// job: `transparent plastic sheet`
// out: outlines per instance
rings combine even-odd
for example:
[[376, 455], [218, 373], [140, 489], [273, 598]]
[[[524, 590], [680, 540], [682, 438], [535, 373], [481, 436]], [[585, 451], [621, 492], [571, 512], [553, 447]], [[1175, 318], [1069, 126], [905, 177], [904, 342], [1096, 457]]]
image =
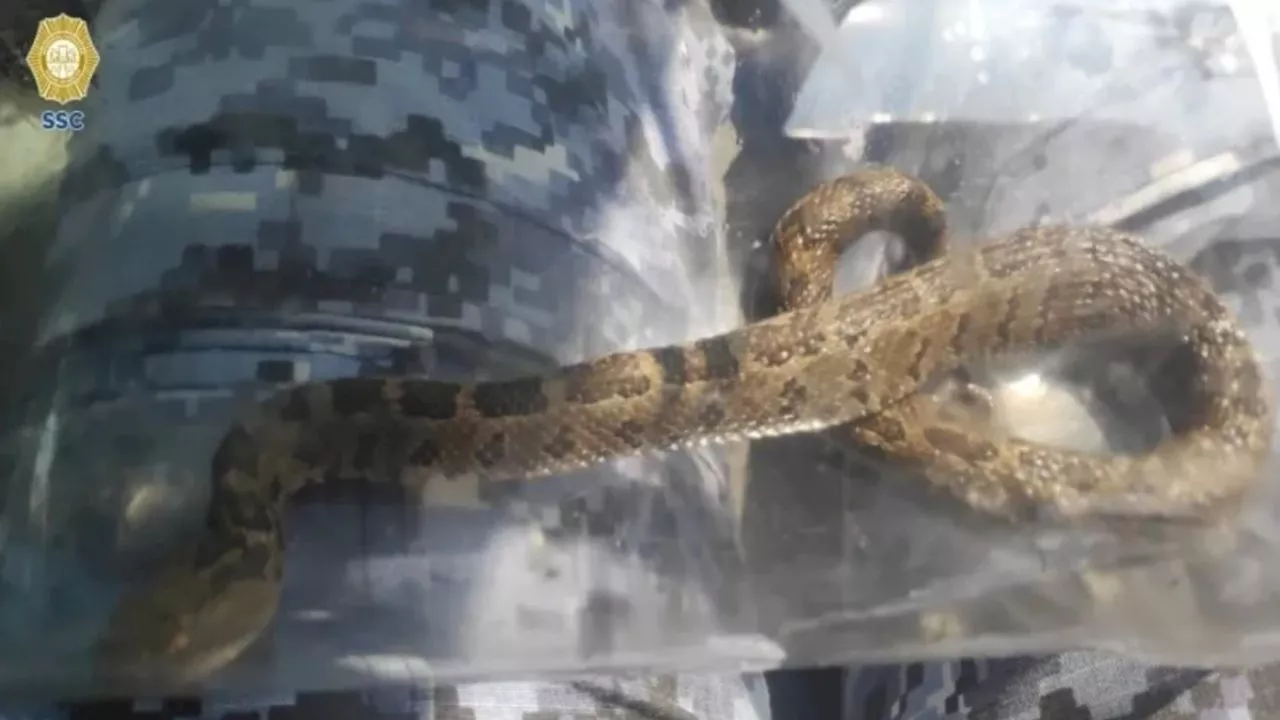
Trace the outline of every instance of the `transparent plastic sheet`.
[[1179, 2], [1168, 0], [1129, 0], [1119, 3], [1090, 0], [1045, 4], [1031, 1], [904, 4], [883, 0], [858, 3], [834, 29], [822, 27], [820, 1], [788, 0], [795, 13], [825, 47], [801, 89], [785, 131], [793, 137], [846, 138], [876, 121], [1024, 123], [1073, 121], [1143, 123], [1153, 131], [1184, 135], [1212, 107], [1246, 107], [1261, 100], [1274, 118], [1280, 109], [1272, 38], [1280, 24], [1276, 9], [1261, 1]]
[[[7, 446], [0, 601], [0, 695], [53, 697], [122, 692], [152, 695], [191, 689], [167, 680], [139, 687], [98, 683], [92, 652], [124, 590], [146, 579], [165, 555], [199, 533], [210, 498], [209, 460], [231, 420], [278, 385], [360, 375], [421, 375], [450, 380], [512, 378], [623, 348], [663, 345], [737, 326], [717, 207], [712, 135], [726, 113], [733, 54], [706, 9], [584, 1], [504, 3], [504, 11], [398, 2], [244, 3], [107, 0], [92, 23], [101, 63], [83, 109], [88, 125], [70, 141], [55, 232], [48, 242], [31, 403]], [[370, 487], [338, 478], [303, 493], [287, 518], [286, 586], [269, 630], [229, 666], [199, 684], [214, 694], [354, 688], [398, 680], [777, 663], [777, 646], [735, 626], [741, 570], [726, 509], [733, 494], [727, 454], [633, 458], [575, 475], [512, 488], [472, 479], [432, 485], [425, 498], [405, 496], [392, 482]]]
[[[724, 260], [708, 119], [724, 111], [733, 56], [694, 5], [674, 13], [653, 2], [622, 11], [603, 0], [529, 5], [530, 15], [402, 15], [369, 3], [255, 3], [247, 15], [223, 15], [219, 3], [108, 0], [94, 26], [103, 59], [87, 131], [74, 139], [50, 266], [58, 281], [41, 329], [42, 392], [15, 444], [3, 520], [0, 686], [8, 695], [94, 693], [86, 652], [122, 590], [202, 518], [211, 451], [230, 418], [272, 384], [366, 374], [425, 374], [449, 379], [507, 377], [614, 350], [697, 338], [733, 327], [734, 269]], [[312, 493], [290, 516], [284, 601], [264, 639], [201, 687], [218, 694], [343, 688], [424, 676], [452, 680], [624, 669], [664, 672], [1104, 647], [1194, 664], [1272, 658], [1274, 505], [1261, 496], [1240, 526], [1223, 535], [1157, 527], [1126, 536], [998, 525], [921, 494], [919, 480], [855, 456], [830, 457], [816, 438], [760, 442], [743, 462], [741, 447], [635, 459], [578, 476], [543, 480], [477, 507], [469, 489], [444, 488], [422, 507], [394, 494]], [[1047, 163], [1021, 150], [965, 167], [987, 198], [953, 200], [952, 227], [1002, 231], [1043, 218], [1144, 220], [1143, 232], [1215, 279], [1254, 330], [1272, 320], [1257, 268], [1275, 254], [1267, 242], [1208, 243], [1228, 223], [1242, 238], [1269, 222], [1261, 176], [1275, 156], [1261, 92], [1253, 79], [1220, 121], [1176, 128], [1178, 156], [1158, 145], [1106, 158], [1099, 171], [1077, 150], [1099, 139], [1071, 128], [1038, 147]], [[1005, 423], [1050, 441], [1123, 450], [1161, 431], [1140, 380], [1118, 363], [1092, 396], [1057, 380], [1066, 358], [996, 376]], [[585, 67], [600, 68], [605, 95], [574, 105], [567, 90]], [[853, 255], [848, 281], [866, 282], [885, 260], [870, 243]], [[272, 283], [319, 277], [282, 301], [253, 283], [260, 272]], [[900, 143], [888, 161], [924, 170], [919, 144]], [[1191, 193], [1214, 201], [1151, 215]], [[1277, 345], [1263, 333], [1258, 343], [1269, 359]]]
[[[786, 128], [792, 136], [844, 143], [855, 157], [878, 123], [914, 123], [916, 136], [901, 130], [884, 160], [899, 167], [931, 168], [954, 189], [948, 214], [957, 245], [1038, 223], [1105, 224], [1137, 232], [1203, 274], [1237, 312], [1273, 378], [1280, 338], [1274, 307], [1277, 138], [1277, 45], [1280, 17], [1267, 3], [1091, 2], [871, 2], [855, 5], [836, 30], [810, 30], [827, 44], [803, 84]], [[824, 501], [846, 503], [842, 559], [821, 569], [803, 563], [779, 564], [769, 587], [787, 598], [775, 602], [788, 657], [814, 662], [1049, 652], [1066, 648], [1106, 648], [1165, 663], [1231, 664], [1273, 660], [1278, 654], [1275, 466], [1268, 469], [1237, 522], [1214, 531], [1152, 526], [1114, 534], [1043, 528], [1002, 529], [884, 500], [896, 474], [881, 470], [875, 492], [856, 485]], [[1166, 431], [1160, 404], [1120, 352], [1093, 347], [1037, 364], [1005, 368], [994, 376], [1002, 424], [1033, 440], [1097, 451], [1122, 452], [1145, 446]], [[857, 282], [864, 282], [892, 260], [892, 241], [864, 249]], [[841, 578], [825, 597], [830, 609], [789, 616], [799, 599], [821, 606], [810, 580], [825, 575]], [[990, 129], [979, 140], [940, 140], [927, 129], [934, 123]], [[791, 1], [807, 28], [820, 22], [812, 3]], [[901, 547], [898, 566], [888, 571], [877, 548]], [[850, 164], [842, 158], [823, 172], [836, 175]]]

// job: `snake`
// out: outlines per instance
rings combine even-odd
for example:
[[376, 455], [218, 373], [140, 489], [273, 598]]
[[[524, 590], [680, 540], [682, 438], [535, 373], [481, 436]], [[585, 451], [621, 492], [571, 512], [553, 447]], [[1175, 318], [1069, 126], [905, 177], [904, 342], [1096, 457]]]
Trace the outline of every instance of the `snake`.
[[[233, 421], [210, 458], [212, 491], [204, 524], [191, 542], [177, 543], [151, 576], [124, 589], [91, 651], [97, 672], [116, 681], [198, 683], [239, 656], [270, 627], [278, 608], [284, 570], [285, 524], [289, 499], [305, 487], [334, 481], [396, 484], [411, 497], [437, 493], [469, 496], [642, 453], [829, 430], [918, 470], [927, 486], [994, 522], [1025, 523], [1044, 517], [1068, 522], [1113, 517], [1202, 522], [1231, 516], [1263, 472], [1276, 422], [1273, 398], [1258, 355], [1232, 312], [1201, 276], [1133, 234], [1105, 227], [1033, 226], [951, 251], [943, 202], [923, 180], [886, 166], [867, 166], [812, 187], [782, 214], [770, 236], [780, 311], [718, 335], [674, 345], [614, 353], [526, 377], [458, 383], [415, 377], [354, 377], [316, 381], [280, 388]], [[1129, 454], [1078, 451], [1038, 444], [957, 418], [927, 388], [931, 380], [974, 362], [1114, 337], [1149, 336], [1173, 339], [1170, 367], [1186, 400], [1185, 419], [1154, 448]], [[834, 294], [834, 278], [842, 253], [872, 230], [893, 233], [907, 250], [911, 266], [852, 293]]]

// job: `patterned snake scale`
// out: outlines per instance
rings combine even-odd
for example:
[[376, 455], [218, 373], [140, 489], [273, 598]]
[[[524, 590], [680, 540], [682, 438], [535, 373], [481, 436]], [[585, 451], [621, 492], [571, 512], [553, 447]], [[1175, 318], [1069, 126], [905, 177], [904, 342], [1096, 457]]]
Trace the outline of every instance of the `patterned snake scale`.
[[[416, 378], [354, 378], [310, 383], [282, 390], [229, 430], [211, 461], [213, 492], [204, 533], [171, 556], [152, 579], [125, 592], [94, 650], [96, 671], [116, 682], [196, 682], [234, 659], [269, 626], [277, 608], [282, 579], [285, 503], [302, 487], [332, 479], [399, 483], [412, 494], [451, 483], [457, 493], [479, 494], [479, 487], [569, 471], [635, 453], [849, 426], [854, 438], [922, 471], [932, 485], [997, 520], [1022, 521], [1043, 513], [1067, 521], [1116, 515], [1188, 520], [1223, 517], [1258, 480], [1273, 436], [1274, 410], [1259, 360], [1227, 308], [1194, 273], [1129, 234], [1098, 228], [1028, 228], [972, 250], [945, 254], [943, 203], [922, 181], [886, 168], [870, 168], [815, 187], [786, 212], [773, 233], [784, 312], [719, 336], [678, 346], [623, 352], [564, 367], [544, 376], [461, 385]], [[1145, 455], [1090, 454], [1037, 445], [947, 417], [925, 386], [930, 378], [994, 355], [1061, 347], [1099, 334], [1165, 333], [1183, 348], [1179, 389], [1189, 393], [1190, 420]], [[859, 292], [831, 299], [837, 257], [853, 241], [873, 229], [894, 232], [918, 255], [916, 267]]]

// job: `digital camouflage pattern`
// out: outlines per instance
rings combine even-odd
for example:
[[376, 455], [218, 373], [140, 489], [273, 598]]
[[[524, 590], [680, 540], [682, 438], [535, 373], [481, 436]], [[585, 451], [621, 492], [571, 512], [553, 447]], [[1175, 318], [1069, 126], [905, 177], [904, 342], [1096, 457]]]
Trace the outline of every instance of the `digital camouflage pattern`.
[[844, 718], [891, 718], [895, 720], [1141, 720], [1260, 720], [1280, 716], [1280, 664], [1242, 670], [1206, 670], [1152, 666], [1101, 653], [1073, 652], [1048, 657], [925, 663], [888, 667], [850, 668]]
[[[111, 576], [136, 576], [168, 538], [199, 522], [209, 455], [233, 411], [273, 385], [328, 377], [381, 374], [493, 378], [636, 346], [707, 334], [736, 322], [723, 308], [724, 236], [711, 140], [727, 119], [734, 55], [704, 4], [684, 3], [344, 0], [301, 6], [290, 0], [204, 0], [180, 5], [154, 0], [104, 2], [92, 25], [102, 61], [95, 90], [81, 107], [93, 122], [73, 138], [49, 265], [58, 283], [39, 335], [49, 407], [37, 405], [31, 436], [57, 422], [50, 504], [78, 511], [55, 521], [79, 568], [49, 567], [49, 594], [99, 598]], [[733, 548], [726, 465], [711, 453], [700, 458], [643, 459], [619, 465], [620, 484], [603, 472], [555, 481], [516, 497], [486, 497], [484, 507], [457, 506], [446, 493], [421, 508], [340, 486], [312, 495], [292, 517], [290, 577], [275, 637], [223, 676], [227, 690], [271, 672], [278, 686], [347, 686], [369, 676], [419, 678], [422, 662], [371, 651], [408, 645], [434, 661], [531, 656], [555, 666], [591, 666], [619, 653], [707, 653], [733, 597]], [[13, 612], [7, 647], [42, 643], [50, 668], [67, 671], [57, 653], [75, 641], [53, 604], [38, 624]], [[23, 459], [27, 473], [41, 461], [34, 439]], [[18, 593], [38, 597], [43, 587], [22, 576]], [[30, 527], [30, 544], [39, 548], [44, 527]], [[315, 624], [315, 615], [354, 620]]]
[[322, 693], [280, 697], [253, 703], [187, 698], [151, 703], [125, 702], [86, 704], [64, 708], [57, 716], [69, 720], [93, 720], [107, 716], [147, 718], [154, 720], [202, 719], [217, 720], [340, 718], [365, 718], [372, 720], [696, 720], [702, 718], [742, 718], [746, 720], [769, 717], [764, 680], [726, 676], [686, 678], [664, 675], [640, 678], [608, 678], [588, 677], [560, 682], [536, 683], [503, 682], [454, 685], [425, 682], [413, 686], [383, 687], [362, 692]]
[[[215, 430], [239, 399], [232, 387], [365, 373], [501, 374], [620, 347], [706, 333], [689, 308], [715, 306], [704, 292], [724, 253], [710, 140], [728, 113], [734, 54], [700, 2], [456, 0], [298, 3], [281, 0], [107, 0], [94, 30], [103, 53], [90, 131], [77, 139], [56, 248], [72, 272], [44, 330], [47, 354], [60, 359], [60, 403], [81, 415], [67, 429], [64, 473], [111, 471], [100, 462], [164, 453], [175, 469], [169, 483], [191, 493]], [[467, 545], [512, 522], [443, 507], [407, 520], [389, 503], [321, 498], [298, 517], [300, 554], [324, 569], [294, 580], [300, 594], [345, 602], [374, 600], [395, 611], [431, 603], [434, 618], [485, 611], [504, 637], [575, 634], [574, 653], [590, 654], [628, 643], [627, 627], [599, 608], [635, 607], [635, 590], [514, 583], [485, 589], [496, 600], [477, 612], [446, 589], [474, 579], [474, 566], [500, 558], [469, 553]], [[1278, 715], [1273, 668], [1218, 672], [1153, 668], [1092, 652], [1048, 657], [848, 669], [846, 718], [1067, 718], [1270, 718]], [[4, 717], [329, 717], [489, 719], [695, 718], [747, 720], [770, 717], [765, 684], [759, 676], [695, 675], [446, 685], [410, 670], [361, 692], [136, 702], [8, 713]], [[644, 488], [519, 506], [515, 514], [553, 540], [533, 568], [542, 574], [600, 540], [642, 547], [646, 558], [708, 606], [723, 562], [724, 469], [713, 462], [668, 470], [687, 484], [673, 496]], [[1228, 240], [1201, 251], [1196, 261], [1261, 288], [1270, 287], [1276, 244]], [[109, 503], [79, 542], [85, 555], [108, 566], [145, 551], [139, 529], [120, 526]], [[635, 632], [675, 620], [688, 639], [714, 631], [714, 620], [672, 604]], [[582, 614], [567, 624], [547, 598], [582, 590]], [[477, 639], [424, 634], [419, 645], [448, 653]], [[307, 628], [285, 628], [275, 646], [307, 654]], [[417, 617], [394, 613], [389, 633], [416, 632]], [[1271, 322], [1270, 301], [1254, 293], [1255, 322]], [[229, 296], [253, 323], [226, 322]], [[283, 318], [301, 312], [311, 325], [285, 327]], [[909, 166], [921, 148], [906, 145], [897, 156]], [[327, 641], [352, 641], [336, 630]]]

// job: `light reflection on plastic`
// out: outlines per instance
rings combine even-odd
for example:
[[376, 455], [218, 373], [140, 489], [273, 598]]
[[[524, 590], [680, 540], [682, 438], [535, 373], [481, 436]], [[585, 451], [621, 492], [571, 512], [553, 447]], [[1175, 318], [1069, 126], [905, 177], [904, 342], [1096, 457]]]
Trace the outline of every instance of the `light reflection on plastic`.
[[1011, 381], [1006, 384], [1007, 390], [1020, 396], [1024, 399], [1043, 397], [1048, 390], [1048, 385], [1041, 373], [1030, 373]]
[[[884, 21], [885, 14], [882, 7], [877, 5], [863, 4], [851, 8], [844, 22], [860, 24], [873, 24]], [[817, 0], [787, 0], [787, 4], [793, 6], [800, 4], [810, 4], [821, 7]]]
[[39, 442], [34, 464], [29, 511], [38, 518], [42, 528], [47, 521], [47, 501], [49, 493], [49, 480], [61, 427], [60, 416], [56, 410], [51, 410], [47, 416], [39, 436]]
[[338, 665], [342, 668], [372, 676], [380, 679], [391, 680], [430, 676], [430, 665], [421, 658], [409, 655], [379, 654], [368, 654], [366, 655], [352, 655], [338, 659]]
[[1280, 145], [1280, 71], [1272, 45], [1273, 38], [1280, 29], [1280, 10], [1267, 8], [1265, 4], [1274, 0], [1227, 0], [1231, 9], [1258, 79], [1266, 108], [1270, 117], [1272, 131], [1276, 141]]
[[331, 611], [319, 609], [308, 609], [299, 611], [295, 613], [295, 617], [302, 622], [310, 622], [315, 623], [332, 621], [336, 616]]
[[[1226, 0], [1198, 7], [1195, 12], [1236, 16], [1229, 37], [1253, 62], [1255, 73], [1238, 72], [1247, 61], [1226, 51], [1213, 53], [1216, 70], [1203, 78], [1198, 64], [1209, 48], [1196, 36], [1170, 38], [1175, 0], [1126, 0], [1119, 5], [1101, 0], [1075, 0], [1067, 5], [1075, 13], [1055, 13], [1057, 6], [1032, 0], [970, 0], [966, 2], [866, 0], [837, 23], [813, 10], [816, 0], [785, 0], [789, 8], [823, 48], [801, 88], [784, 130], [791, 138], [842, 138], [862, 127], [895, 120], [921, 121], [921, 115], [971, 122], [1057, 122], [1081, 118], [1143, 124], [1179, 136], [1196, 136], [1201, 118], [1189, 110], [1170, 111], [1143, 101], [1149, 88], [1158, 103], [1183, 102], [1205, 107], [1246, 100], [1260, 88], [1273, 133], [1280, 139], [1280, 72], [1272, 55], [1271, 38], [1280, 25], [1280, 5], [1269, 0]], [[1150, 72], [1159, 72], [1168, 86], [1148, 88]], [[1048, 50], [1035, 38], [1059, 36]], [[1108, 62], [1105, 73], [1093, 67]]]

